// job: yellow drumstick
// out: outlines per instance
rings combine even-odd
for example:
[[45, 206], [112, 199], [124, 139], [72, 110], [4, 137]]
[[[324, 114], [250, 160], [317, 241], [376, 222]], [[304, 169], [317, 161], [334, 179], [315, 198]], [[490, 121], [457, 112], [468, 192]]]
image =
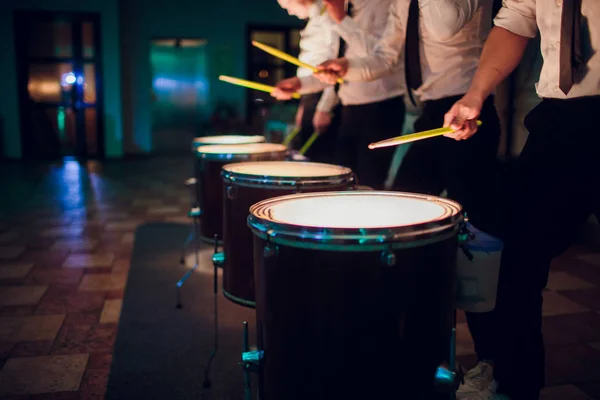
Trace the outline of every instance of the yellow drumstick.
[[[290, 55], [277, 49], [261, 43], [256, 41], [252, 41], [252, 44], [256, 47], [276, 57], [295, 65], [312, 70], [314, 73], [321, 72], [316, 67], [309, 65]], [[338, 83], [343, 84], [344, 82], [342, 78], [338, 78], [337, 81]]]
[[299, 133], [301, 129], [299, 128], [301, 127], [295, 127], [290, 133], [284, 140], [282, 144], [288, 146], [291, 142]]
[[[223, 81], [240, 86], [246, 87], [252, 89], [270, 93], [275, 89], [275, 87], [267, 85], [245, 80], [228, 76], [220, 75], [219, 80]], [[300, 99], [300, 94], [296, 93], [292, 93], [292, 97], [296, 99]]]
[[318, 132], [314, 132], [309, 138], [302, 148], [300, 149], [299, 154], [304, 155], [316, 140], [318, 138], [319, 134]]
[[[373, 143], [369, 144], [369, 149], [373, 149], [386, 147], [399, 145], [415, 141], [429, 138], [443, 135], [447, 133], [451, 133], [454, 131], [448, 127], [446, 128], [441, 128], [405, 135], [396, 137]], [[481, 126], [482, 122], [477, 120], [477, 125]]]

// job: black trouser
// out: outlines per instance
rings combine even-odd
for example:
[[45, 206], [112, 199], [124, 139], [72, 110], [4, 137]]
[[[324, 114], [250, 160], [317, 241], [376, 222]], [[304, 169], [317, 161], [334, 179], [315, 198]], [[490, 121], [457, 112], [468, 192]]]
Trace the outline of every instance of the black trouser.
[[[479, 119], [483, 122], [478, 132], [468, 140], [460, 141], [444, 137], [439, 137], [413, 142], [401, 164], [395, 180], [394, 190], [439, 195], [446, 189], [449, 198], [459, 202], [467, 213], [474, 226], [490, 234], [499, 234], [500, 214], [496, 212], [497, 206], [502, 207], [495, 182], [498, 174], [497, 152], [500, 134], [500, 125], [494, 104], [494, 100], [491, 96], [484, 104]], [[454, 96], [425, 102], [422, 113], [414, 125], [415, 132], [443, 127], [445, 113], [463, 96]], [[475, 350], [479, 358], [485, 360], [493, 359], [493, 345], [485, 333], [489, 326], [487, 322], [489, 318], [487, 313], [467, 313], [466, 318], [475, 343]]]
[[[335, 162], [335, 151], [337, 139], [337, 133], [341, 117], [340, 112], [342, 107], [338, 106], [333, 109], [333, 117], [330, 125], [311, 146], [305, 155], [311, 161], [316, 162], [331, 163]], [[298, 134], [295, 148], [299, 150], [306, 142], [315, 131], [313, 123], [313, 119], [317, 106], [323, 92], [313, 94], [303, 95], [301, 99], [301, 105], [304, 107], [300, 133]]]
[[402, 97], [396, 97], [384, 101], [360, 105], [346, 105], [342, 107], [342, 119], [339, 130], [336, 156], [338, 163], [351, 169], [357, 174], [360, 185], [369, 186], [377, 190], [383, 189], [395, 151], [395, 147], [389, 147], [370, 150], [368, 144], [401, 135], [405, 116], [405, 107]]
[[500, 273], [494, 325], [496, 337], [495, 375], [501, 390], [515, 400], [530, 400], [538, 398], [540, 389], [544, 384], [545, 354], [542, 335], [542, 291], [547, 283], [551, 260], [565, 250], [570, 244], [578, 230], [585, 222], [591, 213], [600, 209], [600, 136], [597, 124], [597, 113], [600, 108], [600, 96], [568, 100], [543, 100], [524, 120], [530, 135], [517, 163], [516, 184], [508, 220], [511, 231], [506, 236]]
[[[496, 167], [496, 157], [500, 134], [499, 123], [492, 96], [484, 104], [479, 119], [483, 122], [478, 132], [468, 140], [458, 141], [444, 136], [413, 142], [401, 164], [396, 177], [394, 186], [395, 190], [439, 195], [446, 189], [449, 198], [459, 202], [465, 210], [474, 226], [488, 233], [495, 230], [490, 226], [495, 222], [494, 211], [488, 202], [494, 200]], [[455, 96], [426, 102], [425, 101], [422, 113], [414, 124], [415, 132], [443, 127], [445, 113], [463, 96]]]

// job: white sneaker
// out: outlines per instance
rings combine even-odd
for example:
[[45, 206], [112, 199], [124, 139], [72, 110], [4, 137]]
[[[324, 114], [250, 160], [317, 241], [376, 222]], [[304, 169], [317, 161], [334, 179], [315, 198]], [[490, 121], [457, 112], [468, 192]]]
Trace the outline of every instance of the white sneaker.
[[485, 400], [509, 400], [511, 399], [507, 396], [502, 394], [496, 393], [497, 389], [497, 384], [495, 380], [493, 380], [489, 386], [487, 390], [487, 396], [489, 397], [484, 397]]
[[[479, 362], [475, 367], [467, 372], [464, 377], [464, 383], [460, 385], [460, 386], [456, 394], [456, 400], [479, 400], [490, 399], [491, 394], [495, 393], [495, 389], [493, 375], [493, 369], [492, 365], [486, 362]], [[491, 390], [494, 385], [494, 391]]]
[[[457, 392], [457, 399], [466, 400], [509, 400], [511, 399], [507, 396], [496, 392], [497, 388], [497, 384], [495, 380], [491, 380], [493, 381], [486, 387], [478, 391], [472, 390], [466, 394], [461, 395]], [[467, 390], [465, 387], [465, 392]]]

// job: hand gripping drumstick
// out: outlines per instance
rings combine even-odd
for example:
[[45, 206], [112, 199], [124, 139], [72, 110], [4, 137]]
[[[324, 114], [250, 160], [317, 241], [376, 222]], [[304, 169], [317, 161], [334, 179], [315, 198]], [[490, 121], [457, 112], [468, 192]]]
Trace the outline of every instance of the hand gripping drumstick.
[[[252, 89], [270, 93], [275, 89], [275, 87], [246, 80], [241, 79], [227, 76], [223, 75], [219, 75], [219, 80], [223, 81], [240, 86], [246, 87]], [[296, 99], [300, 99], [300, 94], [296, 93], [292, 93], [292, 97]]]
[[[309, 65], [290, 55], [277, 49], [261, 43], [256, 41], [252, 41], [252, 44], [256, 47], [276, 57], [295, 65], [309, 69], [315, 73], [321, 72], [316, 67]], [[337, 82], [343, 85], [344, 81], [342, 78], [338, 78]]]
[[[373, 143], [369, 144], [369, 149], [373, 149], [386, 147], [399, 145], [419, 140], [440, 136], [445, 134], [454, 132], [451, 128], [447, 127], [445, 128], [441, 128], [405, 135], [396, 137]], [[476, 125], [481, 126], [482, 122], [478, 120]]]

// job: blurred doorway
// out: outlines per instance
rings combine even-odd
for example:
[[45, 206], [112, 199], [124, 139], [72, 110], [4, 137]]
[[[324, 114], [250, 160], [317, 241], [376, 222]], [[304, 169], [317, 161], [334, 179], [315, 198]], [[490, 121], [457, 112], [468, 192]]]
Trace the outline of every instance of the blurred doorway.
[[[249, 25], [247, 29], [248, 43], [247, 54], [249, 55], [247, 63], [247, 79], [267, 85], [274, 85], [282, 79], [291, 77], [296, 75], [297, 67], [271, 55], [253, 46], [251, 41], [257, 41], [283, 51], [297, 58], [300, 51], [299, 46], [301, 27], [258, 25]], [[246, 122], [254, 132], [263, 132], [266, 121], [270, 119], [281, 120], [293, 120], [298, 104], [297, 100], [282, 102], [276, 100], [267, 93], [253, 90], [247, 90], [246, 99]]]
[[201, 39], [166, 38], [152, 40], [150, 57], [152, 76], [152, 102], [151, 111], [153, 150], [159, 154], [189, 154], [192, 138], [201, 135], [203, 126], [209, 120], [208, 109], [208, 91], [206, 41]]
[[69, 13], [26, 11], [16, 11], [14, 15], [22, 148], [24, 158], [52, 158], [64, 156], [99, 158], [104, 156], [102, 99], [100, 61], [100, 19], [98, 13]]

